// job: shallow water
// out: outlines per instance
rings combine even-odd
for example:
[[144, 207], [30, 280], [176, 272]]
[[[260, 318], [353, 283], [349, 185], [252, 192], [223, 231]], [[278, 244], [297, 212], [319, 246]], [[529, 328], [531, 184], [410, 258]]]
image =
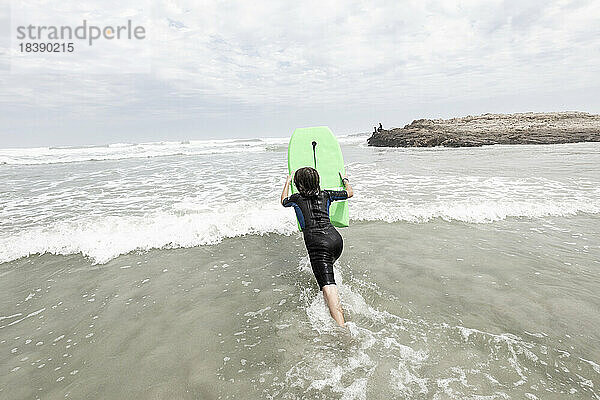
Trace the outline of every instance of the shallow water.
[[357, 195], [351, 202], [351, 227], [341, 230], [346, 248], [335, 269], [349, 330], [335, 328], [312, 276], [301, 236], [296, 231], [293, 215], [276, 205], [285, 164], [285, 145], [267, 144], [263, 150], [230, 154], [192, 155], [56, 163], [48, 165], [0, 165], [1, 195], [0, 278], [0, 397], [13, 399], [104, 398], [211, 399], [224, 398], [337, 398], [344, 399], [399, 398], [447, 399], [484, 398], [600, 398], [600, 197], [598, 189], [599, 145], [593, 144], [554, 146], [497, 146], [480, 149], [370, 149], [350, 137], [343, 147]]

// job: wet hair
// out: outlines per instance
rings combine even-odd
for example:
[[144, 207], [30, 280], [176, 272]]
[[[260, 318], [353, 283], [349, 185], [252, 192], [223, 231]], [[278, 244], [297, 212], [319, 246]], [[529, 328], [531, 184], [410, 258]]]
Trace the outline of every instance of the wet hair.
[[320, 178], [317, 170], [311, 167], [304, 167], [299, 169], [295, 172], [294, 179], [294, 184], [298, 190], [301, 195], [305, 197], [313, 197], [317, 195], [320, 191]]

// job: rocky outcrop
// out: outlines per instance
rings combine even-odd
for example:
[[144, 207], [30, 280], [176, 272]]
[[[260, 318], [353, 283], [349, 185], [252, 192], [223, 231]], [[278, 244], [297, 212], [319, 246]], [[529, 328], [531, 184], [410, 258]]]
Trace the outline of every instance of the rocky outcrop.
[[416, 120], [402, 128], [396, 128], [375, 133], [368, 139], [368, 144], [372, 146], [387, 147], [431, 147], [435, 146], [458, 147], [470, 147], [497, 144], [548, 144], [582, 142], [589, 141], [600, 142], [600, 115], [578, 112], [553, 112], [548, 113], [485, 114], [478, 116], [470, 116], [448, 119], [424, 119]]

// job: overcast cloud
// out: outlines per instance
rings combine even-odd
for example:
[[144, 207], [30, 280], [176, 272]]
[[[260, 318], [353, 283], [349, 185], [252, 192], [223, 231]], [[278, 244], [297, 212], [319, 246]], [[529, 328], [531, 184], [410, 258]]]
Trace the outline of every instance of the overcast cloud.
[[[577, 110], [600, 113], [600, 3], [596, 1], [327, 1], [282, 2], [266, 1], [224, 2], [204, 1], [59, 1], [14, 1], [0, 5], [0, 147], [239, 137], [287, 136], [297, 126], [328, 125], [338, 134], [370, 131], [375, 123], [383, 122], [384, 126], [401, 126], [419, 117], [446, 117], [493, 112]], [[98, 25], [133, 21], [146, 27], [147, 38], [143, 43], [126, 41], [100, 43], [89, 48], [79, 43], [75, 54], [19, 55], [15, 23], [79, 25], [83, 19]]]

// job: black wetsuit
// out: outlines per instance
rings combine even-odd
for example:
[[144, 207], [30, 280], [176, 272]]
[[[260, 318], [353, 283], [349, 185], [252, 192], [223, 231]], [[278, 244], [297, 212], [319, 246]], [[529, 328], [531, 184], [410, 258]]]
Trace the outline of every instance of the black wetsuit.
[[298, 193], [291, 195], [283, 200], [283, 207], [294, 207], [298, 221], [302, 230], [306, 247], [308, 252], [313, 272], [321, 289], [326, 285], [335, 284], [333, 269], [333, 264], [342, 253], [343, 243], [342, 237], [332, 225], [329, 218], [329, 207], [332, 201], [348, 199], [347, 191], [339, 191], [323, 190], [313, 197], [305, 197]]

